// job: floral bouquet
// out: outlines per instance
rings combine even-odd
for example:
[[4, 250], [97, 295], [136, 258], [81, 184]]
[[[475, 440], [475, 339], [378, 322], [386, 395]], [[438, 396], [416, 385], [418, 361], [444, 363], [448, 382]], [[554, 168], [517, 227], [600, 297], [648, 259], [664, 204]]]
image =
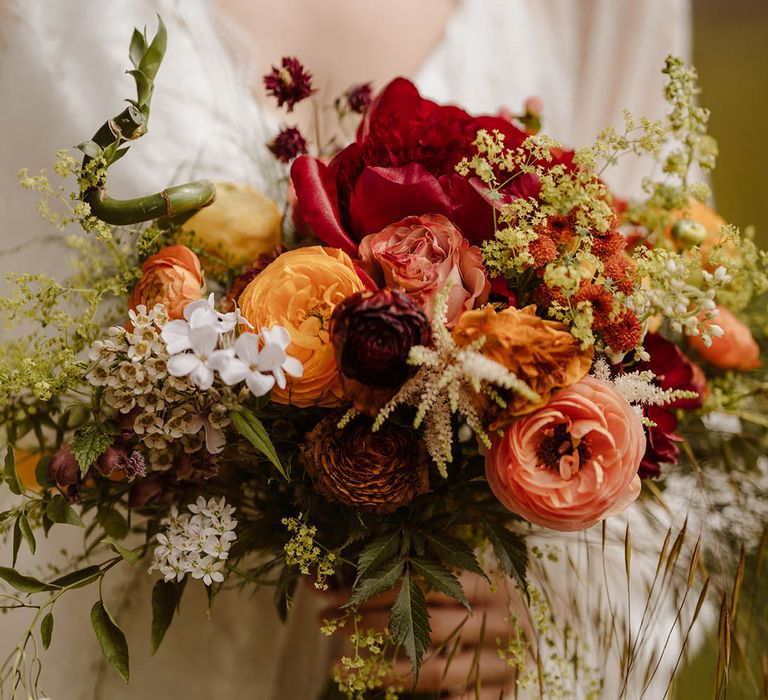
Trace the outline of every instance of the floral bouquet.
[[[22, 170], [21, 184], [45, 195], [42, 211], [59, 228], [78, 222], [76, 273], [65, 283], [34, 274], [12, 276], [17, 292], [0, 301], [2, 312], [29, 330], [0, 349], [0, 407], [7, 446], [3, 481], [17, 498], [0, 516], [0, 529], [11, 545], [0, 577], [9, 588], [3, 608], [32, 608], [33, 622], [2, 668], [2, 685], [37, 699], [38, 649], [50, 645], [56, 603], [67, 591], [99, 583], [90, 619], [107, 660], [128, 681], [129, 648], [99, 584], [115, 566], [146, 566], [154, 577], [152, 647], [159, 646], [190, 579], [206, 585], [211, 601], [223, 587], [273, 585], [278, 612], [285, 617], [302, 576], [342, 594], [343, 603], [323, 627], [330, 634], [349, 623], [355, 651], [338, 665], [334, 679], [344, 697], [397, 693], [414, 685], [430, 642], [429, 597], [440, 593], [470, 608], [459, 574], [514, 579], [522, 601], [531, 601], [528, 540], [536, 531], [582, 531], [628, 508], [646, 491], [662, 499], [666, 464], [699, 471], [698, 461], [733, 448], [732, 433], [712, 428], [712, 415], [739, 417], [742, 444], [761, 444], [766, 386], [757, 342], [766, 331], [761, 299], [768, 288], [764, 252], [703, 204], [709, 192], [693, 173], [713, 168], [717, 147], [706, 133], [707, 111], [695, 105], [695, 72], [671, 57], [664, 68], [669, 115], [662, 123], [626, 114], [624, 131], [605, 130], [592, 146], [572, 152], [539, 132], [541, 106], [530, 99], [523, 114], [478, 116], [422, 98], [412, 83], [399, 77], [374, 96], [369, 84], [353, 87], [333, 104], [342, 126], [359, 121], [351, 143], [309, 143], [296, 127], [284, 127], [268, 146], [285, 171], [287, 212], [249, 186], [198, 181], [134, 200], [114, 200], [105, 189], [108, 170], [146, 130], [154, 81], [166, 47], [162, 22], [154, 39], [135, 30], [129, 49], [138, 96], [82, 145], [82, 164], [61, 151], [55, 172], [78, 180], [76, 193]], [[32, 577], [15, 567], [22, 546], [35, 553], [37, 532], [65, 526], [85, 527], [86, 552], [52, 577]], [[622, 201], [600, 179], [606, 167], [631, 154], [647, 157], [660, 177], [646, 179], [642, 201]], [[267, 92], [288, 110], [314, 94], [311, 76], [296, 58], [286, 58], [263, 79]], [[537, 643], [512, 620], [507, 660], [518, 668], [518, 682], [536, 670]], [[355, 623], [367, 602], [391, 591], [387, 628], [363, 633]], [[411, 679], [393, 673], [398, 653], [412, 663]], [[758, 457], [739, 459], [746, 470]]]

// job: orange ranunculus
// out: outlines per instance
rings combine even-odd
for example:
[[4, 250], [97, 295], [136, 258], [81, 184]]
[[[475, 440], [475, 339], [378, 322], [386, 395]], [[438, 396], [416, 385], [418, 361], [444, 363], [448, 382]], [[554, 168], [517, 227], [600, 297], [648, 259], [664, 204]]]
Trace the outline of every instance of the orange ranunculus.
[[701, 357], [711, 364], [722, 369], [733, 369], [743, 371], [755, 369], [761, 367], [760, 354], [760, 349], [753, 337], [749, 327], [730, 311], [722, 307], [718, 307], [719, 312], [716, 318], [709, 325], [717, 325], [724, 331], [721, 337], [712, 337], [712, 345], [707, 347], [700, 336], [689, 336], [688, 339], [691, 346], [695, 348]]
[[39, 452], [16, 449], [14, 452], [15, 466], [16, 472], [24, 487], [32, 491], [37, 492], [42, 491], [42, 487], [38, 482], [36, 476], [36, 467], [42, 456]]
[[149, 310], [159, 303], [164, 305], [170, 320], [183, 318], [183, 311], [187, 303], [201, 298], [203, 293], [203, 278], [199, 260], [195, 254], [186, 246], [179, 244], [165, 247], [145, 261], [142, 267], [142, 277], [136, 285], [129, 299], [129, 308], [133, 309], [142, 304]]
[[540, 396], [539, 401], [533, 402], [520, 395], [511, 396], [506, 409], [502, 411], [489, 402], [486, 408], [491, 411], [491, 429], [495, 430], [506, 426], [517, 416], [529, 413], [546, 404], [554, 393], [577, 382], [589, 372], [594, 352], [592, 347], [583, 350], [564, 324], [538, 317], [533, 306], [522, 309], [509, 308], [499, 312], [489, 305], [480, 310], [465, 312], [459, 319], [453, 333], [456, 342], [463, 347], [483, 336], [486, 340], [480, 352], [508, 369]]
[[[282, 214], [276, 203], [253, 187], [227, 182], [216, 182], [216, 198], [212, 204], [200, 210], [184, 224], [180, 240], [194, 244], [206, 253], [232, 267], [251, 265], [262, 255], [272, 253], [280, 243]], [[214, 262], [209, 263], [203, 255], [205, 270], [221, 271], [223, 264]]]
[[607, 383], [592, 377], [586, 377], [559, 394], [543, 408], [514, 422], [501, 437], [496, 438], [486, 458], [486, 475], [492, 491], [506, 507], [535, 524], [560, 531], [584, 530], [605, 518], [622, 512], [639, 496], [641, 485], [637, 473], [647, 445], [641, 419], [628, 403]]
[[274, 388], [271, 395], [273, 401], [304, 407], [315, 405], [324, 406], [335, 406], [341, 403], [343, 395], [333, 347], [329, 335], [330, 318], [336, 305], [349, 296], [365, 289], [348, 255], [339, 249], [312, 246], [301, 248], [282, 254], [251, 281], [239, 297], [239, 303], [242, 314], [256, 329], [278, 325], [285, 327], [290, 334], [292, 341], [286, 352], [302, 361], [304, 369], [303, 376], [299, 378], [288, 377], [286, 389]]

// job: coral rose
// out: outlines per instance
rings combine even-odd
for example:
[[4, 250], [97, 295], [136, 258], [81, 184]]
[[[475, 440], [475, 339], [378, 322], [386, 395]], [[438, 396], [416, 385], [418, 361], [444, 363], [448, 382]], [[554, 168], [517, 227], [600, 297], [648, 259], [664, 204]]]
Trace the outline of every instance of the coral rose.
[[386, 513], [410, 502], [418, 495], [428, 491], [428, 459], [426, 449], [414, 430], [387, 421], [378, 432], [371, 432], [372, 419], [360, 415], [340, 430], [337, 425], [341, 416], [337, 413], [326, 417], [306, 436], [302, 452], [303, 462], [318, 492], [328, 500], [342, 503], [364, 510]]
[[[184, 242], [193, 243], [206, 253], [232, 267], [238, 267], [252, 264], [263, 254], [269, 254], [280, 244], [282, 215], [276, 203], [254, 188], [227, 182], [216, 182], [216, 198], [212, 204], [200, 210], [184, 224], [182, 235]], [[205, 270], [220, 270], [223, 266], [214, 262], [208, 263], [204, 256]]]
[[145, 261], [142, 267], [142, 277], [136, 285], [129, 299], [129, 308], [135, 310], [140, 304], [151, 310], [156, 304], [163, 304], [170, 320], [183, 318], [183, 311], [187, 303], [201, 298], [203, 293], [203, 278], [200, 263], [194, 252], [184, 245], [179, 244], [165, 247]]
[[547, 403], [554, 393], [579, 381], [589, 370], [594, 352], [592, 347], [583, 350], [564, 324], [537, 317], [533, 305], [520, 310], [509, 308], [499, 312], [488, 306], [480, 310], [467, 312], [459, 319], [453, 333], [456, 343], [463, 347], [482, 337], [486, 339], [480, 352], [508, 369], [540, 396], [539, 401], [533, 402], [519, 395], [509, 397], [508, 407], [503, 411], [489, 401], [486, 407], [491, 413], [491, 431], [503, 428], [517, 416], [536, 410]]
[[379, 285], [400, 289], [423, 306], [427, 315], [431, 318], [436, 296], [447, 283], [451, 283], [447, 314], [449, 328], [463, 312], [485, 303], [488, 299], [490, 289], [480, 249], [469, 245], [460, 232], [446, 217], [437, 214], [408, 217], [364, 238], [359, 247], [361, 266]]
[[723, 335], [719, 337], [712, 337], [712, 345], [707, 347], [700, 336], [692, 336], [688, 337], [690, 345], [695, 348], [701, 357], [716, 367], [723, 369], [733, 369], [743, 371], [755, 369], [761, 367], [760, 354], [760, 349], [753, 337], [749, 327], [730, 311], [722, 307], [718, 307], [719, 313], [712, 323], [707, 325], [718, 325], [723, 331]]
[[273, 401], [302, 407], [339, 405], [343, 395], [334, 352], [329, 333], [331, 316], [336, 306], [347, 297], [365, 289], [348, 255], [338, 249], [314, 246], [301, 248], [282, 254], [251, 281], [238, 298], [242, 314], [256, 329], [278, 325], [285, 327], [293, 340], [285, 352], [303, 362], [304, 372], [301, 378], [288, 378], [286, 389], [274, 388], [271, 395]]
[[486, 458], [486, 475], [492, 491], [507, 508], [535, 524], [560, 531], [584, 530], [605, 518], [623, 511], [639, 496], [641, 485], [637, 472], [645, 450], [645, 438], [640, 417], [607, 383], [592, 377], [585, 378], [563, 391], [542, 409], [513, 423], [502, 437], [496, 438]]

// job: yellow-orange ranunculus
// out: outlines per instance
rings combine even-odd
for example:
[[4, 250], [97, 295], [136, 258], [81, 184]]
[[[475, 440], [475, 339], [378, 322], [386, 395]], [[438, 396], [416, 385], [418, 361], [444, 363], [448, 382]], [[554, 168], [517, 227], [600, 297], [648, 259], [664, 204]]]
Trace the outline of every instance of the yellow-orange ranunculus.
[[216, 198], [212, 204], [200, 210], [185, 223], [179, 240], [196, 246], [211, 256], [210, 260], [203, 256], [205, 270], [217, 271], [226, 266], [237, 267], [253, 264], [261, 255], [270, 253], [280, 244], [282, 214], [276, 203], [253, 187], [226, 182], [217, 182], [216, 186]]
[[538, 317], [533, 306], [522, 309], [509, 308], [499, 312], [489, 305], [479, 310], [465, 312], [459, 319], [453, 333], [456, 342], [463, 347], [481, 337], [486, 338], [481, 353], [507, 368], [539, 395], [540, 399], [534, 402], [520, 395], [510, 397], [507, 409], [502, 411], [489, 404], [486, 408], [493, 411], [491, 429], [495, 430], [506, 426], [517, 416], [529, 413], [545, 405], [556, 392], [570, 386], [584, 377], [590, 369], [594, 351], [592, 347], [583, 350], [564, 324]]
[[142, 267], [142, 277], [136, 285], [129, 299], [129, 308], [133, 309], [142, 304], [149, 310], [159, 303], [164, 305], [169, 319], [183, 319], [183, 311], [187, 303], [201, 298], [203, 293], [203, 278], [199, 260], [193, 251], [183, 245], [179, 244], [165, 247], [145, 261]]
[[249, 283], [238, 299], [242, 314], [256, 329], [281, 325], [289, 331], [292, 341], [286, 352], [303, 362], [304, 372], [301, 378], [288, 377], [286, 389], [274, 388], [271, 396], [274, 401], [304, 407], [315, 405], [322, 406], [340, 405], [343, 395], [333, 347], [329, 335], [330, 318], [336, 305], [349, 296], [365, 288], [347, 254], [338, 249], [313, 246], [301, 248], [282, 254]]
[[743, 371], [755, 369], [761, 367], [760, 354], [760, 349], [753, 337], [749, 327], [730, 311], [722, 307], [718, 307], [720, 312], [710, 325], [716, 325], [723, 329], [723, 335], [719, 337], [712, 337], [712, 342], [709, 348], [699, 336], [688, 336], [689, 344], [696, 349], [699, 355], [711, 364], [722, 369], [733, 369]]

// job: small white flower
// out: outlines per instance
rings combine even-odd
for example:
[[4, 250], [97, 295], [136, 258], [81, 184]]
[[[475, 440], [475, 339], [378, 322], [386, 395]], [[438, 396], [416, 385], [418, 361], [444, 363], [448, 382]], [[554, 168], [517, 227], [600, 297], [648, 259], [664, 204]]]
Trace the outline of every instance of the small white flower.
[[243, 381], [254, 396], [262, 396], [268, 393], [275, 384], [275, 377], [267, 374], [275, 363], [269, 354], [264, 355], [264, 350], [260, 350], [260, 343], [259, 336], [251, 333], [243, 333], [236, 341], [233, 348], [235, 356], [229, 357], [225, 363], [220, 363], [217, 368], [222, 379], [227, 385], [232, 385]]
[[203, 391], [207, 390], [212, 386], [214, 379], [214, 369], [211, 363], [213, 357], [215, 366], [215, 356], [219, 334], [209, 326], [202, 326], [197, 328], [192, 328], [189, 333], [189, 340], [192, 352], [176, 354], [169, 358], [167, 362], [167, 369], [170, 375], [178, 377], [188, 376], [195, 385]]
[[275, 326], [270, 329], [262, 327], [261, 336], [264, 341], [264, 347], [262, 351], [264, 355], [264, 364], [273, 374], [278, 387], [282, 389], [286, 386], [285, 374], [295, 378], [300, 378], [303, 374], [303, 365], [298, 359], [287, 355], [286, 349], [291, 342], [290, 333], [283, 326]]

